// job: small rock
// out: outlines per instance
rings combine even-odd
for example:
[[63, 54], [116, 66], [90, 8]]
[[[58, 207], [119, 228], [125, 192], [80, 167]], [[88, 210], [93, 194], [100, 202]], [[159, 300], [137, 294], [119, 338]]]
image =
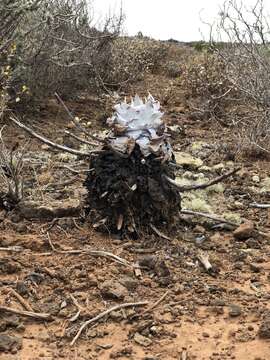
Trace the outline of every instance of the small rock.
[[211, 336], [206, 332], [203, 332], [202, 335], [203, 337], [208, 338]]
[[248, 239], [245, 243], [246, 244], [248, 248], [255, 249], [260, 249], [261, 247], [260, 243], [256, 240], [252, 238]]
[[22, 223], [14, 223], [13, 222], [12, 227], [15, 232], [22, 233], [26, 233], [28, 229], [27, 228], [26, 224]]
[[252, 181], [255, 183], [259, 183], [260, 181], [260, 177], [258, 175], [254, 175], [252, 178]]
[[26, 284], [27, 283], [25, 283], [22, 281], [18, 281], [16, 284], [16, 290], [20, 295], [25, 296], [23, 295], [27, 295], [29, 294], [29, 290]]
[[144, 255], [146, 256], [142, 256], [139, 260], [139, 265], [142, 267], [146, 267], [150, 270], [153, 270], [155, 268], [155, 264], [156, 264], [158, 260], [156, 256], [152, 255]]
[[217, 164], [212, 167], [213, 170], [218, 171], [223, 170], [225, 167], [225, 165], [221, 163]]
[[205, 228], [204, 227], [200, 225], [196, 225], [194, 229], [193, 229], [195, 233], [197, 233], [204, 234], [205, 232]]
[[88, 285], [91, 287], [97, 286], [98, 284], [98, 283], [97, 279], [95, 275], [90, 273], [88, 276]]
[[177, 283], [174, 288], [174, 291], [175, 295], [179, 295], [184, 293], [185, 288], [184, 285], [180, 284]]
[[246, 222], [240, 225], [233, 233], [233, 234], [236, 239], [243, 240], [247, 239], [251, 237], [254, 231], [254, 223], [250, 221], [246, 221]]
[[229, 315], [232, 317], [237, 317], [241, 315], [242, 313], [241, 307], [237, 305], [232, 304], [231, 306], [230, 304], [229, 311]]
[[0, 332], [2, 332], [9, 328], [16, 328], [16, 329], [21, 325], [20, 320], [17, 316], [8, 314], [6, 315], [3, 314], [0, 318]]
[[169, 277], [170, 275], [170, 271], [165, 261], [163, 260], [156, 262], [154, 270], [156, 275], [161, 278], [164, 277]]
[[19, 204], [17, 209], [22, 216], [27, 219], [32, 219], [36, 218], [41, 219], [49, 219], [76, 216], [79, 214], [81, 209], [79, 201], [75, 200], [70, 200], [66, 201], [56, 201], [48, 206], [42, 205], [41, 203], [32, 201], [21, 201]]
[[270, 339], [270, 317], [267, 317], [267, 318], [263, 320], [259, 328], [258, 332], [258, 336], [261, 338], [266, 339]]
[[1, 351], [6, 352], [10, 352], [15, 353], [22, 348], [22, 339], [17, 337], [11, 336], [5, 334], [1, 334], [0, 337], [0, 353]]
[[138, 333], [135, 333], [134, 337], [134, 341], [140, 345], [146, 347], [150, 346], [152, 344], [152, 340]]
[[123, 314], [121, 310], [117, 311], [112, 311], [110, 314], [110, 318], [115, 321], [119, 321], [118, 322], [122, 320], [123, 320]]
[[201, 166], [203, 165], [203, 161], [201, 159], [197, 158], [194, 157], [187, 153], [183, 152], [176, 152], [174, 153], [177, 164], [178, 164], [184, 167], [196, 170], [197, 169]]
[[21, 271], [21, 265], [14, 261], [8, 258], [4, 258], [0, 259], [0, 273], [5, 274], [13, 274], [18, 272]]
[[121, 284], [126, 287], [129, 291], [134, 291], [138, 285], [138, 280], [134, 279], [133, 278], [128, 276], [125, 276], [119, 280], [120, 284]]
[[107, 280], [100, 286], [101, 296], [102, 294], [103, 298], [110, 299], [116, 299], [121, 300], [125, 298], [128, 294], [128, 292], [126, 288], [116, 280]]
[[251, 263], [250, 266], [250, 268], [253, 272], [258, 273], [262, 270], [261, 269], [260, 267], [256, 265]]
[[239, 201], [235, 201], [234, 204], [233, 203], [235, 209], [244, 209], [244, 207], [245, 207], [243, 203]]

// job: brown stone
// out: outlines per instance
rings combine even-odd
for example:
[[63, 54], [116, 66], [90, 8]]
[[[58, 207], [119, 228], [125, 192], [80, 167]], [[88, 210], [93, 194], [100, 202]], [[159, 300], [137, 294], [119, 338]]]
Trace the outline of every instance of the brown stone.
[[121, 300], [125, 298], [128, 294], [128, 292], [126, 288], [117, 281], [115, 280], [107, 280], [100, 286], [100, 290], [103, 297], [107, 299], [117, 299]]
[[250, 221], [246, 221], [237, 228], [233, 233], [234, 237], [239, 240], [244, 240], [249, 238], [253, 235], [254, 231], [254, 223]]

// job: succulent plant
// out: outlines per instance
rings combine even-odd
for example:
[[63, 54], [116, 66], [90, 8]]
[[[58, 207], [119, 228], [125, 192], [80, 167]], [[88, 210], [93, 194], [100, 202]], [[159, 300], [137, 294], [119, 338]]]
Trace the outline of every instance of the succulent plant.
[[129, 105], [126, 101], [116, 105], [115, 108], [116, 112], [112, 117], [107, 120], [108, 125], [112, 128], [112, 133], [109, 142], [111, 148], [121, 153], [130, 155], [137, 143], [143, 156], [146, 157], [152, 154], [161, 157], [165, 160], [170, 160], [172, 156], [172, 148], [167, 140], [168, 136], [165, 132], [165, 126], [162, 118], [163, 114], [160, 110], [160, 103], [154, 99], [150, 93], [148, 97], [144, 102], [137, 94], [134, 98], [131, 98], [131, 102]]
[[88, 191], [87, 208], [91, 221], [95, 223], [95, 227], [99, 227], [111, 231], [121, 231], [123, 235], [127, 233], [137, 234], [148, 233], [154, 228], [166, 224], [167, 230], [177, 221], [180, 208], [181, 199], [179, 193], [167, 180], [173, 181], [175, 168], [172, 164], [174, 158], [162, 118], [163, 114], [160, 110], [160, 104], [150, 94], [144, 102], [137, 94], [128, 104], [126, 101], [116, 105], [114, 114], [107, 122], [111, 129], [102, 152], [98, 154], [93, 154], [90, 165], [91, 169], [85, 183]]

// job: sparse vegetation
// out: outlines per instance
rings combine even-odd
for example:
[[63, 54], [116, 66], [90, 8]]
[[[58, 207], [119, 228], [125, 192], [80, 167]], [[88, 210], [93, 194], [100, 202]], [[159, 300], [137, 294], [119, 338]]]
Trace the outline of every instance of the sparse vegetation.
[[[262, 0], [258, 0], [248, 16], [237, 0], [228, 0], [221, 14], [215, 40], [184, 43], [176, 40], [160, 41], [145, 37], [140, 31], [134, 38], [123, 34], [124, 13], [120, 10], [96, 23], [93, 11], [95, 3], [90, 0], [0, 0], [0, 286], [0, 353], [7, 359], [123, 359], [225, 359], [250, 360], [268, 358], [270, 331], [269, 306], [269, 218], [270, 198], [269, 155], [270, 75], [269, 28]], [[155, 5], [149, 19], [155, 18]]]

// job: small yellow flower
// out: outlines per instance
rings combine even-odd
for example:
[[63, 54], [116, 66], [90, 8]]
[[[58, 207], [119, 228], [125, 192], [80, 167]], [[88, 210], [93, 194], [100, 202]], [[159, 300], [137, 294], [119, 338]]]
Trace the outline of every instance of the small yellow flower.
[[25, 85], [23, 85], [22, 88], [22, 92], [26, 92], [28, 89], [29, 88]]

